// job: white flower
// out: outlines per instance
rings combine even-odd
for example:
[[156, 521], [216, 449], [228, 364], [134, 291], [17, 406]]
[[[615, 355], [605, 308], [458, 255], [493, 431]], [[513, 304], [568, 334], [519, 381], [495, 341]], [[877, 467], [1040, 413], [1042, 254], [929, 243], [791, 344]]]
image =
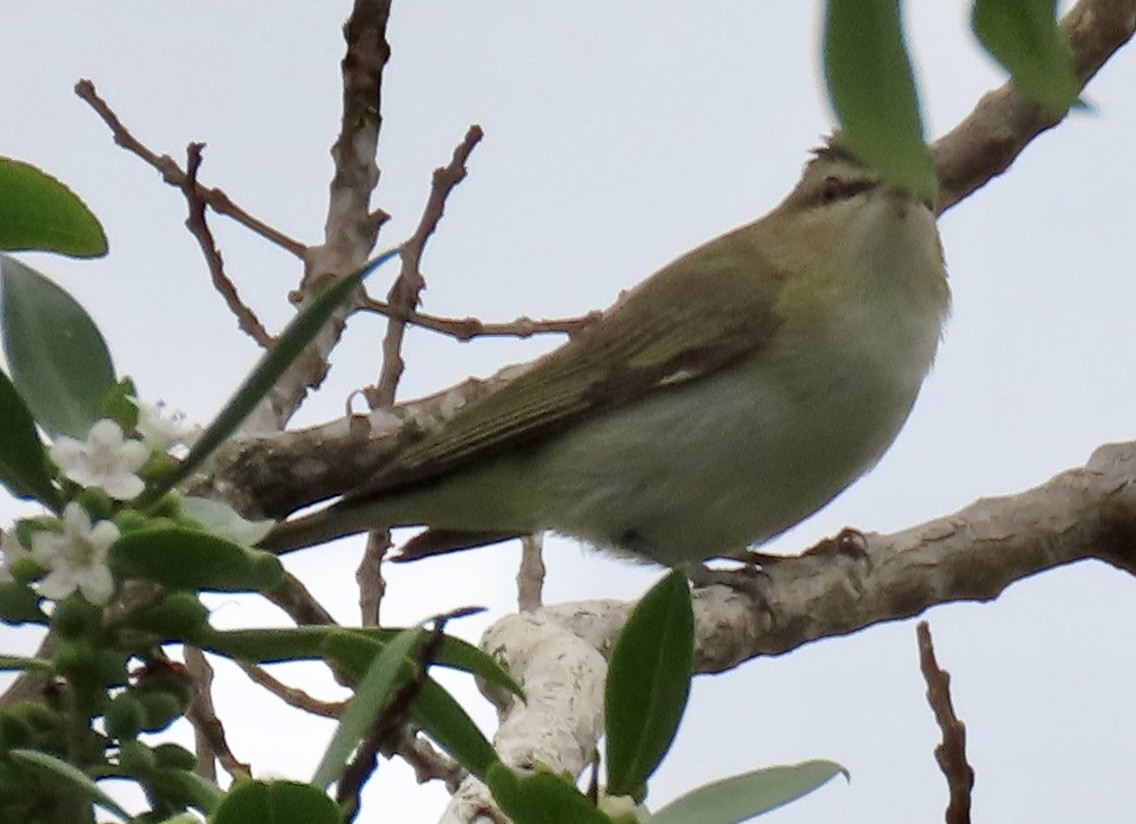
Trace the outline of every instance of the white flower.
[[100, 605], [106, 603], [113, 592], [114, 582], [106, 561], [109, 548], [121, 536], [118, 528], [109, 521], [100, 521], [92, 527], [89, 515], [79, 503], [71, 502], [65, 508], [62, 519], [63, 533], [41, 530], [33, 533], [31, 554], [36, 561], [50, 571], [37, 585], [41, 596], [56, 600], [62, 599], [78, 589], [91, 604]]
[[21, 544], [14, 529], [0, 533], [0, 582], [9, 582], [14, 580], [11, 570], [20, 560], [31, 556], [30, 552]]
[[103, 418], [93, 425], [85, 442], [61, 435], [50, 449], [50, 456], [66, 477], [83, 487], [99, 487], [116, 500], [130, 500], [144, 490], [144, 482], [134, 473], [149, 459], [150, 451], [141, 441], [124, 439], [122, 430], [116, 422]]
[[179, 411], [170, 411], [164, 402], [149, 404], [132, 397], [130, 399], [138, 409], [139, 415], [136, 427], [145, 444], [157, 452], [165, 452], [175, 445], [191, 445], [201, 430], [200, 426], [186, 426], [185, 421], [185, 414]]

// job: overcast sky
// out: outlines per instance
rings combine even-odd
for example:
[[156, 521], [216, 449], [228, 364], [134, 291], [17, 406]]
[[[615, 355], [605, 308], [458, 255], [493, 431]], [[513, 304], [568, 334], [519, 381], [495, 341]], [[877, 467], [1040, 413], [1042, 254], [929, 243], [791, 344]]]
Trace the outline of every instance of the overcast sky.
[[[767, 211], [793, 186], [808, 150], [833, 125], [819, 86], [817, 3], [564, 2], [397, 2], [388, 32], [394, 53], [385, 76], [378, 204], [394, 215], [379, 244], [399, 243], [417, 222], [433, 168], [445, 162], [471, 122], [487, 133], [424, 259], [427, 311], [490, 320], [574, 315], [598, 308], [684, 250]], [[340, 33], [350, 3], [117, 0], [114, 4], [19, 3], [6, 10], [0, 153], [38, 164], [78, 191], [107, 226], [112, 252], [97, 263], [24, 256], [79, 297], [102, 326], [121, 372], [133, 375], [142, 394], [207, 421], [259, 354], [209, 287], [207, 270], [183, 224], [184, 201], [148, 168], [113, 145], [104, 126], [70, 90], [87, 76], [141, 140], [181, 159], [190, 139], [208, 142], [202, 178], [269, 223], [308, 243], [322, 239], [331, 143], [338, 128]], [[959, 508], [978, 497], [1023, 490], [1087, 459], [1094, 446], [1136, 434], [1136, 209], [1133, 205], [1136, 51], [1114, 58], [1086, 92], [1097, 113], [1079, 114], [1029, 147], [1009, 173], [946, 215], [941, 224], [955, 306], [937, 363], [905, 430], [878, 468], [827, 509], [771, 545], [776, 551], [795, 552], [846, 525], [889, 532]], [[944, 606], [928, 613], [942, 665], [951, 670], [956, 708], [968, 727], [978, 819], [1039, 822], [1132, 820], [1136, 709], [1126, 700], [1136, 679], [1136, 583], [1101, 564], [1085, 563], [1017, 584], [993, 604]], [[698, 783], [755, 766], [823, 756], [844, 762], [854, 776], [768, 818], [777, 823], [940, 821], [947, 794], [931, 753], [937, 738], [917, 666], [913, 620], [823, 642], [700, 680], [674, 750], [651, 786], [655, 807]], [[517, 548], [501, 547], [388, 571], [387, 621], [405, 623], [460, 604], [485, 603], [491, 615], [449, 625], [474, 642], [488, 621], [511, 609]], [[932, 138], [952, 127], [1001, 76], [972, 42], [961, 3], [912, 3], [908, 22]], [[263, 771], [307, 779], [330, 733], [330, 725], [305, 720], [222, 665], [219, 708], [237, 756]], [[407, 340], [406, 398], [537, 355], [554, 341], [456, 343], [419, 330]], [[211, 219], [231, 275], [250, 305], [275, 329], [290, 316], [285, 296], [301, 272], [295, 261], [216, 216]], [[547, 601], [639, 595], [659, 574], [555, 541], [548, 548]], [[325, 390], [298, 419], [308, 424], [339, 415], [350, 389], [375, 380], [381, 323], [354, 320]], [[343, 622], [355, 622], [354, 569], [361, 543], [348, 540], [335, 548], [299, 554], [288, 563]], [[384, 764], [368, 796], [393, 820], [414, 824], [436, 820], [446, 798], [438, 788], [415, 789], [408, 769]], [[213, 599], [218, 626], [251, 626], [283, 619], [254, 601]], [[294, 666], [281, 675], [330, 696], [327, 679]], [[4, 648], [32, 643], [29, 634], [0, 627]], [[489, 707], [473, 696], [477, 717], [492, 729]]]

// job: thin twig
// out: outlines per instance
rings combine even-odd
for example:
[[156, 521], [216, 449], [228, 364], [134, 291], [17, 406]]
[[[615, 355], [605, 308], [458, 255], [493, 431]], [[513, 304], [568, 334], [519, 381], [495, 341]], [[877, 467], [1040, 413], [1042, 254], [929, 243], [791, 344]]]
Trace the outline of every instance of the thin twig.
[[[455, 149], [449, 165], [434, 170], [430, 195], [415, 233], [401, 247], [401, 269], [387, 297], [388, 304], [396, 313], [409, 314], [416, 309], [425, 281], [420, 270], [420, 262], [426, 243], [437, 227], [444, 213], [447, 198], [467, 174], [466, 164], [471, 153], [483, 136], [483, 131], [475, 124], [469, 128], [463, 140]], [[363, 391], [373, 409], [393, 406], [399, 380], [404, 370], [401, 349], [407, 323], [392, 316], [383, 343], [383, 360], [378, 385]]]
[[543, 533], [535, 533], [521, 537], [522, 556], [516, 577], [518, 596], [518, 608], [520, 612], [531, 612], [543, 606], [542, 592], [546, 571], [542, 556], [543, 542]]
[[211, 779], [215, 774], [213, 763], [214, 757], [233, 778], [251, 776], [250, 765], [237, 759], [229, 747], [222, 723], [217, 715], [212, 701], [211, 686], [213, 671], [201, 650], [185, 646], [186, 663], [194, 685], [192, 702], [186, 715], [193, 726], [198, 744], [198, 774]]
[[479, 337], [505, 337], [526, 338], [541, 334], [566, 334], [570, 337], [595, 323], [602, 315], [602, 311], [594, 310], [582, 316], [571, 318], [534, 320], [524, 315], [510, 322], [486, 322], [474, 317], [458, 318], [447, 318], [415, 311], [406, 312], [396, 309], [386, 302], [365, 296], [358, 305], [359, 310], [370, 311], [454, 338], [459, 341], [466, 342]]
[[[201, 650], [187, 646], [184, 650], [185, 662], [197, 695], [211, 696], [213, 670]], [[216, 782], [216, 753], [203, 729], [194, 724], [195, 752], [197, 757], [196, 774], [212, 782]]]
[[290, 706], [318, 716], [333, 718], [339, 718], [346, 706], [346, 701], [333, 702], [320, 700], [300, 689], [291, 687], [278, 680], [259, 665], [235, 660], [236, 664], [252, 681], [278, 697]]
[[262, 595], [290, 616], [297, 625], [329, 625], [337, 623], [331, 615], [315, 598], [299, 579], [286, 571], [283, 581], [273, 589], [265, 591]]
[[442, 780], [450, 793], [455, 793], [460, 783], [468, 773], [459, 763], [438, 750], [420, 735], [408, 733], [396, 751], [414, 771], [416, 780], [420, 785], [431, 780]]
[[966, 729], [955, 713], [950, 693], [950, 674], [937, 665], [929, 627], [926, 621], [921, 621], [916, 625], [921, 668], [927, 687], [927, 698], [942, 733], [942, 743], [936, 746], [934, 753], [941, 770], [946, 778], [949, 791], [949, 802], [945, 817], [946, 824], [970, 824], [971, 794], [974, 783], [974, 772], [966, 757]]
[[382, 576], [382, 561], [387, 551], [392, 545], [389, 530], [372, 530], [368, 534], [365, 550], [356, 573], [356, 579], [359, 589], [359, 601], [362, 626], [379, 626], [381, 600], [385, 591], [385, 582]]
[[204, 143], [192, 142], [187, 146], [187, 181], [182, 190], [186, 198], [189, 212], [185, 225], [198, 242], [208, 265], [214, 287], [219, 292], [232, 313], [236, 316], [239, 328], [251, 337], [263, 348], [268, 349], [275, 342], [254, 312], [240, 299], [235, 286], [225, 273], [222, 257], [206, 219], [205, 210], [206, 203], [202, 197], [197, 177], [203, 157]]
[[[190, 178], [169, 155], [158, 155], [143, 144], [129, 132], [115, 113], [97, 93], [91, 80], [83, 79], [76, 83], [74, 90], [79, 97], [89, 104], [110, 129], [116, 144], [136, 155], [160, 173], [165, 182], [185, 191]], [[219, 189], [198, 186], [197, 196], [220, 214], [226, 215], [257, 234], [302, 259], [308, 249], [305, 245], [257, 219], [235, 204], [228, 195]]]

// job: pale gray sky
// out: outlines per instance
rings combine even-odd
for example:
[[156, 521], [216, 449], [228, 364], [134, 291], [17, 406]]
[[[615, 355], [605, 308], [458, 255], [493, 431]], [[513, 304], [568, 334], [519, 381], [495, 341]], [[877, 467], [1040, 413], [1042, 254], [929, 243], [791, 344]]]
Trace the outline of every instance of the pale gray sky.
[[[807, 151], [832, 125], [818, 84], [817, 3], [578, 2], [565, 4], [397, 2], [389, 30], [393, 53], [384, 88], [379, 204], [394, 215], [380, 244], [398, 243], [417, 222], [433, 168], [444, 163], [471, 122], [487, 132], [424, 260], [429, 312], [494, 319], [572, 315], [602, 306], [675, 255], [774, 206], [796, 179]], [[88, 76], [140, 139], [181, 159], [188, 140], [207, 141], [203, 181], [221, 187], [252, 213], [307, 242], [320, 240], [339, 108], [340, 27], [350, 3], [119, 0], [115, 4], [17, 3], [5, 14], [7, 79], [0, 83], [1, 153], [40, 165], [81, 193], [109, 230], [112, 254], [93, 264], [26, 256], [82, 299], [108, 336], [119, 370], [134, 376], [142, 393], [207, 420], [258, 356], [211, 289], [194, 242], [183, 228], [184, 202], [140, 162], [113, 146], [103, 125], [70, 91], [76, 79]], [[1081, 114], [1036, 142], [1006, 175], [948, 214], [941, 223], [955, 306], [937, 364], [904, 433], [877, 469], [827, 509], [774, 544], [794, 552], [847, 524], [885, 532], [955, 510], [978, 497], [1021, 490], [1085, 460], [1097, 444], [1134, 437], [1136, 377], [1132, 314], [1136, 301], [1136, 166], [1130, 155], [1136, 51], [1114, 59], [1087, 91], [1098, 112]], [[977, 817], [1036, 822], [1130, 821], [1136, 800], [1131, 774], [1136, 711], [1124, 700], [1136, 678], [1136, 582], [1099, 564], [1084, 564], [1018, 584], [993, 604], [941, 607], [929, 613], [941, 663], [952, 672], [956, 708], [968, 727]], [[759, 765], [829, 756], [846, 764], [854, 778], [769, 816], [778, 823], [939, 821], [947, 794], [931, 753], [937, 738], [917, 667], [913, 620], [821, 643], [699, 682], [674, 750], [651, 786], [655, 806], [700, 782]], [[949, 129], [1000, 76], [968, 36], [962, 3], [911, 3], [909, 24], [932, 136]], [[459, 604], [486, 603], [495, 617], [510, 609], [516, 548], [498, 548], [390, 571], [386, 619], [406, 623]], [[308, 778], [331, 727], [304, 720], [223, 667], [220, 709], [238, 757], [274, 773]], [[406, 398], [537, 354], [552, 341], [457, 343], [418, 331], [409, 337]], [[300, 273], [295, 261], [213, 217], [230, 276], [268, 324], [288, 318], [285, 295]], [[641, 594], [659, 571], [629, 566], [557, 541], [548, 550], [548, 601]], [[338, 353], [327, 389], [301, 416], [311, 423], [341, 414], [345, 394], [376, 376], [380, 323], [359, 318]], [[292, 558], [290, 565], [343, 621], [352, 621], [358, 541]], [[369, 795], [394, 820], [411, 824], [436, 820], [445, 794], [414, 787], [408, 769], [384, 765]], [[216, 599], [216, 623], [235, 626], [281, 619], [269, 610], [238, 599]], [[475, 641], [485, 620], [468, 620], [450, 626]], [[28, 635], [0, 627], [0, 638], [28, 643]]]

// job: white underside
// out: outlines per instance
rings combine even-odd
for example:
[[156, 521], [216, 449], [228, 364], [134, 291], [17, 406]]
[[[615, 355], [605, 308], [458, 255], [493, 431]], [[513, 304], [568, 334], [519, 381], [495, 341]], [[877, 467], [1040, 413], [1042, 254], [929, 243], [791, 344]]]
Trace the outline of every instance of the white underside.
[[[398, 500], [399, 522], [469, 530], [548, 528], [603, 548], [626, 551], [667, 564], [694, 561], [764, 542], [818, 510], [878, 461], [901, 428], [934, 357], [946, 304], [940, 290], [942, 270], [931, 213], [882, 195], [867, 205], [860, 239], [853, 233], [847, 249], [863, 282], [849, 285], [852, 311], [845, 306], [806, 334], [789, 321], [778, 330], [777, 357], [765, 353], [709, 376], [666, 387], [624, 409], [612, 411], [572, 429], [535, 451], [503, 458]], [[889, 232], [881, 233], [872, 221], [891, 220]]]

